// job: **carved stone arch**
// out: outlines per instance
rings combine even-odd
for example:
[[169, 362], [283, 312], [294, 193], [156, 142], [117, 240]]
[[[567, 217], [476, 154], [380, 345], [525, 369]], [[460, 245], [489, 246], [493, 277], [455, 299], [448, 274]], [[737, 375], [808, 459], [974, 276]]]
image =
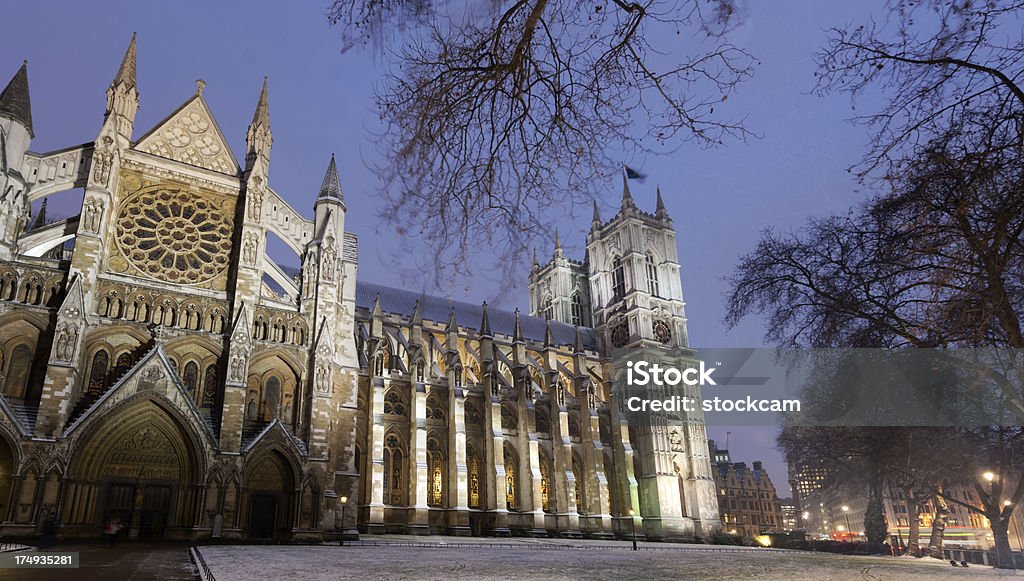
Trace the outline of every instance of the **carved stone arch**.
[[301, 464], [290, 449], [277, 442], [259, 442], [255, 450], [248, 455], [242, 469], [241, 480], [242, 495], [241, 504], [241, 525], [249, 538], [264, 538], [287, 539], [295, 523], [296, 497], [301, 494], [302, 471]]
[[503, 456], [505, 471], [505, 477], [504, 490], [506, 497], [506, 505], [510, 511], [514, 511], [519, 510], [520, 506], [521, 491], [522, 483], [520, 478], [519, 469], [521, 464], [518, 451], [514, 445], [506, 439], [503, 446]]
[[34, 271], [28, 271], [22, 276], [20, 288], [16, 299], [20, 302], [28, 304], [38, 305], [42, 303], [43, 295], [43, 284], [44, 278], [41, 273]]
[[[151, 336], [147, 333], [141, 330], [136, 326], [119, 324], [114, 326], [101, 328], [90, 332], [87, 337], [87, 342], [85, 346], [85, 352], [92, 352], [94, 344], [101, 343], [111, 346], [111, 349], [119, 352], [125, 348], [126, 342], [135, 341], [131, 348], [137, 348], [149, 344], [151, 340]], [[116, 345], [117, 349], [112, 348]]]
[[31, 453], [22, 456], [17, 470], [17, 474], [24, 477], [31, 473], [38, 476], [44, 473], [43, 468], [43, 460], [38, 453]]
[[102, 461], [95, 458], [99, 451], [116, 434], [124, 435], [131, 425], [140, 428], [150, 424], [164, 430], [177, 429], [187, 450], [192, 456], [186, 459], [195, 463], [189, 467], [189, 474], [196, 484], [207, 472], [208, 458], [215, 445], [211, 434], [200, 429], [196, 424], [199, 419], [187, 416], [171, 401], [159, 392], [148, 390], [128, 397], [101, 413], [89, 416], [76, 430], [77, 434], [72, 437], [69, 456], [71, 460], [68, 469], [69, 475], [75, 478], [86, 478], [90, 467], [89, 462]]
[[300, 415], [297, 407], [304, 398], [302, 383], [304, 378], [302, 369], [292, 355], [283, 349], [274, 347], [257, 352], [250, 363], [247, 383], [252, 391], [254, 385], [258, 398], [256, 402], [256, 417], [268, 421], [278, 417], [286, 424], [292, 424]]
[[12, 268], [9, 267], [0, 269], [0, 301], [11, 301], [16, 300], [19, 287], [19, 279], [17, 271]]
[[405, 505], [408, 501], [408, 474], [409, 452], [408, 441], [403, 431], [396, 425], [392, 425], [385, 431], [383, 439], [384, 457], [383, 483], [382, 481], [384, 504], [397, 505]]
[[150, 292], [142, 290], [138, 290], [129, 294], [125, 300], [125, 318], [132, 321], [148, 323], [153, 315], [153, 298]]
[[435, 429], [428, 432], [426, 442], [427, 470], [427, 490], [428, 506], [440, 507], [445, 505], [445, 498], [448, 492], [448, 468], [449, 456], [447, 446], [447, 436], [444, 431]]
[[554, 512], [556, 503], [555, 496], [554, 482], [553, 478], [555, 469], [552, 455], [548, 445], [541, 444], [538, 448], [538, 456], [541, 490], [541, 507], [544, 512]]
[[409, 404], [408, 399], [404, 391], [395, 385], [391, 385], [384, 393], [384, 402], [383, 409], [385, 415], [394, 415], [407, 417], [409, 413]]
[[427, 421], [434, 420], [444, 422], [447, 416], [447, 408], [444, 395], [435, 389], [431, 389], [425, 400], [426, 414]]
[[[208, 361], [210, 357], [218, 358], [222, 355], [223, 349], [223, 344], [215, 342], [205, 337], [194, 335], [187, 335], [167, 342], [163, 347], [164, 351], [170, 356], [176, 357], [181, 365], [190, 358], [202, 362]], [[195, 353], [195, 347], [202, 348], [206, 353]]]
[[265, 441], [256, 444], [255, 448], [249, 452], [242, 468], [240, 477], [244, 486], [253, 475], [252, 471], [257, 468], [260, 462], [269, 458], [274, 458], [281, 463], [280, 466], [286, 468], [284, 475], [291, 487], [287, 489], [293, 492], [298, 490], [303, 479], [302, 462], [295, 454], [293, 449], [276, 441]]
[[41, 374], [41, 367], [45, 361], [38, 349], [40, 332], [38, 328], [23, 319], [12, 322], [8, 319], [7, 327], [1, 327], [4, 331], [4, 335], [13, 335], [0, 345], [0, 386], [4, 395], [10, 398], [30, 399], [37, 394], [31, 392], [34, 383], [33, 378]]

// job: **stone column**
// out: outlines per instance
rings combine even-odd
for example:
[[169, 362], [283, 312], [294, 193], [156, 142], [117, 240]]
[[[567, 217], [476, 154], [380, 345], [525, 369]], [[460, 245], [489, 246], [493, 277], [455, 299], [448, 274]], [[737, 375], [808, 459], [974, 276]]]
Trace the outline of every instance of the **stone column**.
[[448, 524], [450, 533], [460, 536], [470, 536], [468, 501], [469, 497], [469, 485], [466, 449], [467, 443], [465, 419], [465, 395], [462, 387], [450, 382], [448, 401], [448, 456], [447, 469], [448, 501], [450, 506]]
[[415, 384], [410, 400], [409, 480], [409, 503], [412, 508], [408, 525], [408, 529], [411, 534], [429, 534], [429, 519], [428, 492], [429, 480], [426, 445], [427, 437], [425, 407], [426, 392], [424, 384]]
[[370, 485], [368, 532], [372, 534], [382, 534], [384, 530], [384, 462], [384, 393], [387, 387], [386, 380], [380, 377], [371, 377], [369, 381], [371, 406], [369, 421], [370, 427], [368, 435], [367, 451], [371, 458], [367, 465], [371, 468], [368, 481]]

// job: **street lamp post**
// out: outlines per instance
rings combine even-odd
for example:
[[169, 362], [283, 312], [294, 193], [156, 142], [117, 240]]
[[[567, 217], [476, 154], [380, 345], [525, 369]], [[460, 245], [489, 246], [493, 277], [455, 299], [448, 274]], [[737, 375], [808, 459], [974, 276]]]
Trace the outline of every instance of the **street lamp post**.
[[339, 498], [341, 505], [341, 534], [340, 539], [339, 546], [344, 546], [345, 542], [345, 513], [347, 506], [348, 498], [347, 496], [343, 496]]
[[852, 528], [850, 525], [849, 514], [849, 507], [846, 505], [842, 505], [841, 509], [844, 513], [846, 519], [847, 527], [847, 531], [852, 538]]
[[635, 528], [634, 512], [631, 508], [628, 512], [630, 518], [631, 526], [632, 548], [634, 551], [638, 550]]

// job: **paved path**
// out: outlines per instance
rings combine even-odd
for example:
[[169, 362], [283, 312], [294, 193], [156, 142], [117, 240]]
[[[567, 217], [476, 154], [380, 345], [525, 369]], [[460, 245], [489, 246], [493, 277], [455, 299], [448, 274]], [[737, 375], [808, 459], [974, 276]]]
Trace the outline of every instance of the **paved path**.
[[[76, 551], [80, 553], [80, 567], [76, 569], [0, 569], [0, 580], [10, 579], [40, 581], [84, 581], [96, 579], [103, 581], [142, 581], [146, 580], [177, 581], [192, 581], [196, 578], [188, 554], [188, 547], [183, 544], [160, 544], [123, 542], [111, 548], [103, 544], [62, 544], [52, 550], [61, 552]], [[15, 554], [44, 554], [47, 552], [32, 549]]]

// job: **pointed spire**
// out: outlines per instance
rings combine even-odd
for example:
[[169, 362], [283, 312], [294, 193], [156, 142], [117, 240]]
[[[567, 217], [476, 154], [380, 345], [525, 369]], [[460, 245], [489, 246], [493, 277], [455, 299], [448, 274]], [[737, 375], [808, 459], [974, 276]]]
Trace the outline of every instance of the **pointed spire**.
[[581, 331], [579, 326], [576, 326], [575, 332], [575, 336], [574, 345], [575, 346], [574, 353], [579, 354], [584, 353], [584, 349]]
[[269, 106], [268, 95], [267, 78], [265, 75], [262, 87], [252, 122], [252, 126], [256, 126], [261, 124], [268, 128], [270, 124], [269, 113]]
[[660, 186], [657, 187], [656, 217], [663, 219], [670, 219], [661, 194]]
[[532, 252], [533, 255], [532, 260], [532, 264], [533, 268], [539, 268], [539, 264], [537, 252], [536, 247], [533, 247]]
[[520, 317], [520, 312], [517, 306], [515, 310], [515, 317], [513, 335], [512, 339], [514, 343], [525, 343], [523, 336], [521, 328]]
[[136, 33], [134, 33], [115, 77], [110, 86], [115, 87], [123, 83], [127, 89], [136, 87]]
[[411, 318], [411, 325], [420, 325], [422, 322], [422, 317], [420, 309], [420, 301], [417, 299], [414, 306], [413, 312]]
[[561, 249], [561, 245], [559, 231], [557, 227], [556, 226], [555, 235], [554, 247], [556, 252]]
[[374, 304], [371, 316], [375, 318], [379, 318], [383, 315], [381, 306], [380, 295], [378, 292], [376, 295]]
[[545, 322], [546, 324], [544, 342], [544, 347], [549, 348], [554, 347], [554, 341], [552, 332], [551, 327], [551, 320], [547, 318]]
[[331, 198], [329, 199], [343, 200], [343, 196], [338, 175], [334, 154], [333, 153], [330, 162], [319, 192], [318, 199]]
[[488, 306], [486, 300], [482, 305], [482, 318], [480, 326], [480, 337], [485, 337], [489, 338], [494, 336], [493, 335], [489, 321], [487, 308]]
[[30, 136], [34, 138], [27, 72], [27, 61], [23, 61], [22, 65], [11, 79], [0, 95], [0, 117], [7, 117], [25, 126]]
[[40, 207], [40, 211], [38, 213], [35, 217], [30, 228], [32, 231], [45, 225], [47, 203], [48, 199], [44, 198]]
[[450, 312], [448, 320], [445, 331], [447, 333], [458, 333], [458, 325], [454, 305], [451, 305]]
[[597, 202], [594, 199], [593, 204], [593, 212], [592, 223], [599, 224], [601, 221], [601, 219]]
[[622, 207], [623, 209], [628, 208], [634, 208], [635, 204], [632, 198], [628, 183], [628, 173], [625, 165], [623, 165], [623, 174], [622, 172], [623, 180]]

